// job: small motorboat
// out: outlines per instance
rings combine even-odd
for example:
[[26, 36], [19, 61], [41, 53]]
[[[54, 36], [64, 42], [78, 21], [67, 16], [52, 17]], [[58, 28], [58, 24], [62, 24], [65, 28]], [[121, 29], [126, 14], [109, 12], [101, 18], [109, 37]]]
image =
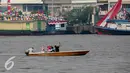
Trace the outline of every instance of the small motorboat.
[[38, 52], [29, 53], [25, 52], [25, 54], [28, 56], [80, 56], [85, 55], [90, 51], [86, 51], [80, 50], [82, 51], [68, 51], [54, 52], [44, 52], [46, 53]]

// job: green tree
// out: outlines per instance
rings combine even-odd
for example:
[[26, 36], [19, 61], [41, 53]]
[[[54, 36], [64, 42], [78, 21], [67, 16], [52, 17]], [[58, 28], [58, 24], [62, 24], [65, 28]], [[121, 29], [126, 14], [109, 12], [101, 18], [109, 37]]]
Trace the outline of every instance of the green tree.
[[88, 6], [84, 6], [84, 7], [73, 9], [70, 11], [64, 14], [65, 19], [69, 22], [70, 25], [76, 25], [74, 24], [83, 25], [87, 25], [91, 24], [92, 19], [93, 7], [89, 6], [88, 8]]

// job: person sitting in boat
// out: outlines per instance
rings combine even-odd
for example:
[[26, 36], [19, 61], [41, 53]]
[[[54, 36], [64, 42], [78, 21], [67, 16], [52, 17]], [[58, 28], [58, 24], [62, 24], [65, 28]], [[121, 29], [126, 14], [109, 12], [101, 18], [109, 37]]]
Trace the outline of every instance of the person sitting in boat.
[[32, 47], [27, 50], [24, 52], [27, 54], [34, 52], [34, 47]]
[[51, 46], [51, 50], [52, 48], [51, 52], [55, 52], [55, 50], [56, 52], [55, 47]]
[[55, 47], [55, 52], [59, 52], [59, 47], [61, 47], [57, 45], [53, 46]]
[[54, 45], [55, 49], [55, 52], [59, 52], [59, 49], [61, 45], [59, 41], [59, 45]]
[[52, 46], [47, 46], [47, 50], [48, 52], [52, 52]]
[[44, 46], [42, 46], [41, 51], [43, 53], [45, 53], [45, 49]]

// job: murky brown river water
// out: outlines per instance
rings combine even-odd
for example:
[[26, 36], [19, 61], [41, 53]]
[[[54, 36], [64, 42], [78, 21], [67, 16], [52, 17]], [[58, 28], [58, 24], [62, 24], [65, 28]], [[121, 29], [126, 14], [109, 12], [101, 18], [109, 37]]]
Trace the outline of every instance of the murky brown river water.
[[[0, 73], [130, 73], [130, 36], [120, 36], [100, 35], [54, 35], [56, 36], [53, 35], [49, 36], [5, 36], [7, 37], [1, 36], [0, 39]], [[66, 51], [75, 50], [90, 50], [90, 51], [87, 55], [83, 56], [61, 57], [28, 57], [24, 55], [25, 48], [32, 47], [32, 46], [36, 48], [35, 52], [36, 51], [40, 51], [40, 48], [44, 43], [45, 45], [54, 44], [58, 42], [62, 42], [61, 43], [62, 46], [60, 50]], [[12, 56], [16, 56], [15, 57], [12, 61], [14, 62], [14, 66], [11, 70], [7, 71], [4, 67], [6, 61]]]

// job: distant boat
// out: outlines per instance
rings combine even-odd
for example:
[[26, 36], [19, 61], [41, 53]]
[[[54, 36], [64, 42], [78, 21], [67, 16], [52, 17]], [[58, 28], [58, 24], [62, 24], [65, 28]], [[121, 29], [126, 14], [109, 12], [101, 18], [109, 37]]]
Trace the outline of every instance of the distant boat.
[[99, 34], [103, 34], [118, 35], [130, 35], [130, 21], [128, 20], [113, 20], [113, 18], [117, 15], [120, 10], [122, 6], [122, 0], [118, 0], [118, 1], [112, 8], [102, 19], [98, 21], [95, 27], [96, 29], [96, 33]]
[[40, 52], [28, 53], [24, 53], [28, 56], [80, 56], [85, 55], [90, 51], [63, 51], [59, 52], [50, 52], [44, 53]]

